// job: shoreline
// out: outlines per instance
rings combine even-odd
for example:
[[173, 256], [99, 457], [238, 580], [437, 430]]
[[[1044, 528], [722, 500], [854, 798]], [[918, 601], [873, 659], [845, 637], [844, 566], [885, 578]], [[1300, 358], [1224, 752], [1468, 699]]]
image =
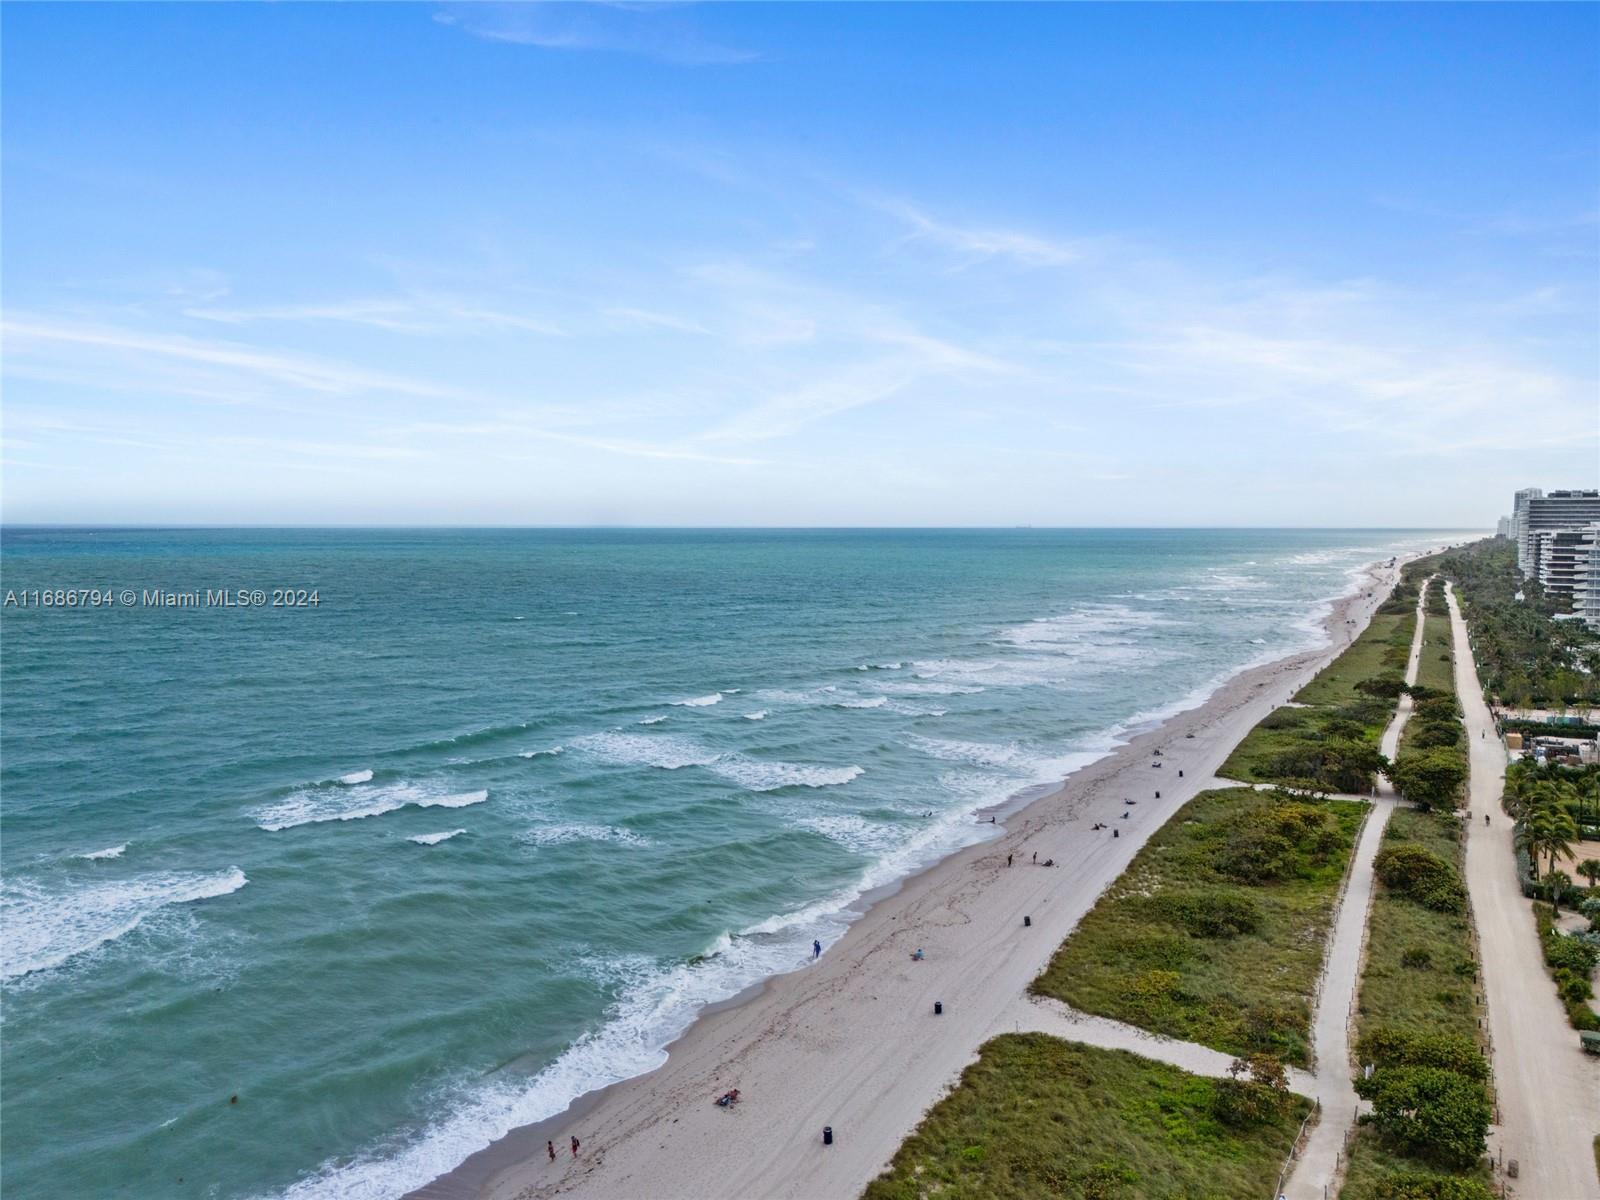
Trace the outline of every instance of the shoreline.
[[[837, 977], [847, 959], [898, 973], [901, 982], [939, 972], [883, 966], [879, 952], [908, 928], [904, 917], [930, 906], [951, 909], [959, 900], [990, 909], [989, 892], [970, 892], [971, 874], [982, 871], [991, 887], [1008, 849], [1061, 838], [1087, 817], [1115, 821], [1124, 838], [1088, 831], [1066, 852], [1050, 848], [1067, 872], [1008, 871], [1007, 882], [1028, 878], [1039, 895], [1026, 903], [1054, 909], [1047, 918], [1037, 909], [1026, 942], [1044, 956], [1015, 984], [990, 984], [981, 961], [967, 987], [992, 993], [997, 1012], [1013, 1001], [1146, 838], [1195, 793], [1215, 783], [1214, 770], [1265, 711], [1284, 701], [1349, 644], [1389, 593], [1411, 555], [1395, 555], [1393, 568], [1379, 559], [1351, 573], [1351, 590], [1320, 602], [1306, 621], [1321, 629], [1325, 644], [1245, 666], [1143, 720], [1128, 718], [1115, 746], [1056, 784], [1035, 785], [973, 814], [1004, 819], [997, 836], [971, 843], [858, 896], [849, 907], [859, 914], [818, 963], [768, 977], [704, 1008], [666, 1050], [662, 1066], [581, 1095], [564, 1112], [512, 1131], [408, 1196], [423, 1200], [532, 1198], [574, 1192], [611, 1197], [742, 1195], [832, 1196], [858, 1193], [995, 1029], [968, 1017], [938, 1027], [945, 1065], [933, 1087], [898, 1086], [871, 1115], [878, 1166], [858, 1165], [847, 1185], [837, 1165], [861, 1160], [862, 1152], [827, 1151], [822, 1178], [812, 1169], [826, 1117], [794, 1131], [790, 1111], [772, 1108], [786, 1087], [827, 1093], [839, 1072], [835, 1055], [877, 1057], [897, 1033], [882, 1026], [882, 1002], [859, 969]], [[837, 1028], [821, 1036], [832, 1048], [796, 1079], [794, 1067], [771, 1063], [776, 1042], [797, 1038], [808, 1010], [821, 1002], [831, 1014], [844, 1007], [873, 1028], [840, 1044]], [[761, 1139], [728, 1141], [722, 1169], [705, 1155], [708, 1144], [722, 1150], [732, 1120], [745, 1132], [758, 1105], [776, 1120], [763, 1122]], [[1191, 764], [1182, 781], [1173, 769], [1151, 774], [1150, 750], [1176, 740], [1167, 765]], [[1137, 809], [1098, 795], [1114, 786], [1143, 788]], [[709, 1097], [736, 1085], [745, 1094], [738, 1110], [718, 1110]], [[659, 1151], [685, 1136], [687, 1155], [654, 1153], [643, 1141], [660, 1140]], [[564, 1143], [574, 1131], [584, 1142], [584, 1158], [571, 1160]], [[563, 1143], [556, 1164], [545, 1160], [545, 1139]], [[952, 1024], [961, 1028], [961, 1054], [948, 1054]], [[943, 931], [918, 923], [929, 946]], [[975, 946], [955, 946], [961, 957], [980, 957]], [[905, 1016], [900, 1032], [923, 1023]], [[915, 1038], [903, 1052], [917, 1054]]]

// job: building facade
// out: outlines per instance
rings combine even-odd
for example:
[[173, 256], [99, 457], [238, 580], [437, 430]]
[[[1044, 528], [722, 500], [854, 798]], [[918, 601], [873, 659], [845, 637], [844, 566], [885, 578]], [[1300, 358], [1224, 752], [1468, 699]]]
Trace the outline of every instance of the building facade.
[[1544, 495], [1540, 489], [1525, 489], [1516, 493], [1516, 505], [1512, 520], [1518, 548], [1518, 565], [1525, 575], [1537, 578], [1540, 573], [1536, 559], [1539, 549], [1538, 534], [1580, 530], [1591, 523], [1600, 521], [1600, 490], [1556, 490]]

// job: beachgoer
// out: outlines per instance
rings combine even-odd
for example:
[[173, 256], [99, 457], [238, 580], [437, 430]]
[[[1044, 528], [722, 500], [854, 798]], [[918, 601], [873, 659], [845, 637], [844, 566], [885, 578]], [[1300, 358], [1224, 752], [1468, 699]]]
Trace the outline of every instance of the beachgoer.
[[1032, 861], [1036, 866], [1038, 861], [1037, 856], [1037, 852], [1033, 852], [1032, 857]]
[[813, 945], [813, 954], [814, 960], [820, 958], [821, 948], [820, 940], [814, 940]]
[[997, 816], [991, 816], [990, 824], [997, 824]]
[[556, 1153], [553, 1146], [553, 1141], [547, 1140], [547, 1149], [549, 1160], [553, 1163], [556, 1159]]
[[923, 961], [925, 956], [923, 950], [920, 946], [911, 956], [914, 961]]
[[1007, 865], [1009, 869], [1013, 864], [1013, 855], [1008, 852], [1007, 861]]
[[1485, 815], [1485, 823], [1487, 827], [1490, 823], [1490, 816], [1487, 812]]
[[579, 1140], [576, 1135], [573, 1135], [570, 1140], [572, 1157], [576, 1158], [579, 1152], [580, 1144]]

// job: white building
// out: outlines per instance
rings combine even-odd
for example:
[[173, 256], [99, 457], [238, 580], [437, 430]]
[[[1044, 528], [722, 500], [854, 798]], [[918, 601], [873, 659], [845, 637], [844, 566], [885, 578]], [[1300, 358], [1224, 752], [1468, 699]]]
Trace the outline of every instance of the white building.
[[1516, 506], [1512, 517], [1513, 530], [1518, 546], [1518, 565], [1525, 575], [1538, 577], [1539, 571], [1536, 556], [1538, 552], [1537, 534], [1579, 530], [1593, 522], [1600, 522], [1600, 490], [1558, 490], [1545, 494], [1539, 489], [1524, 489], [1516, 493]]
[[1582, 543], [1576, 557], [1572, 595], [1575, 614], [1583, 620], [1590, 630], [1600, 631], [1600, 521], [1588, 525], [1581, 531]]

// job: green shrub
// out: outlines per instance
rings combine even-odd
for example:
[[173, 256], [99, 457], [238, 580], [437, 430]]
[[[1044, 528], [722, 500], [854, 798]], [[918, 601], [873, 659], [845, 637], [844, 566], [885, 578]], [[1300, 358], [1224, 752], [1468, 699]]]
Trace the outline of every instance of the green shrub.
[[1403, 676], [1399, 675], [1385, 675], [1361, 680], [1354, 685], [1356, 690], [1371, 696], [1393, 700], [1408, 689]]
[[1427, 946], [1412, 946], [1405, 949], [1401, 955], [1401, 965], [1408, 968], [1422, 970], [1431, 969], [1432, 963], [1432, 952]]
[[1251, 885], [1277, 882], [1291, 873], [1295, 865], [1295, 845], [1287, 838], [1264, 828], [1246, 827], [1235, 832], [1218, 854], [1215, 863], [1217, 870], [1237, 882]]
[[1410, 1172], [1404, 1172], [1390, 1177], [1380, 1182], [1373, 1194], [1375, 1200], [1495, 1200], [1494, 1193], [1481, 1180]]
[[1463, 1167], [1474, 1165], [1483, 1153], [1492, 1110], [1483, 1084], [1450, 1070], [1433, 1067], [1381, 1067], [1370, 1076], [1356, 1081], [1355, 1091], [1373, 1104], [1373, 1112], [1366, 1119], [1386, 1138], [1410, 1152], [1448, 1166]]
[[1545, 938], [1545, 959], [1554, 971], [1564, 970], [1587, 977], [1592, 973], [1600, 959], [1600, 952], [1575, 937], [1553, 932]]
[[1287, 1088], [1287, 1075], [1281, 1061], [1271, 1054], [1258, 1053], [1245, 1058], [1236, 1058], [1229, 1068], [1229, 1079], [1219, 1081], [1214, 1088], [1212, 1111], [1219, 1121], [1236, 1128], [1262, 1125], [1274, 1121], [1289, 1110], [1291, 1103]]
[[1379, 1068], [1405, 1066], [1424, 1066], [1450, 1070], [1474, 1080], [1488, 1079], [1488, 1062], [1473, 1039], [1465, 1035], [1442, 1033], [1427, 1033], [1384, 1025], [1363, 1033], [1357, 1043], [1357, 1059], [1363, 1063], [1371, 1063]]
[[1426, 809], [1439, 808], [1454, 809], [1468, 775], [1467, 757], [1456, 748], [1435, 747], [1427, 749], [1402, 749], [1387, 772], [1390, 779], [1405, 798]]
[[1217, 891], [1205, 892], [1172, 892], [1159, 895], [1150, 902], [1161, 917], [1181, 927], [1192, 936], [1203, 938], [1232, 938], [1244, 933], [1254, 932], [1261, 926], [1260, 908], [1251, 897]]
[[1403, 843], [1382, 848], [1373, 862], [1375, 873], [1388, 889], [1436, 911], [1458, 913], [1465, 911], [1465, 891], [1454, 865], [1416, 843]]
[[1410, 747], [1420, 750], [1455, 747], [1463, 741], [1463, 732], [1459, 723], [1452, 718], [1449, 722], [1421, 721], [1408, 728], [1406, 735]]
[[1600, 1014], [1596, 1014], [1585, 1001], [1569, 1002], [1566, 1007], [1569, 1022], [1574, 1029], [1582, 1031], [1600, 1031]]

